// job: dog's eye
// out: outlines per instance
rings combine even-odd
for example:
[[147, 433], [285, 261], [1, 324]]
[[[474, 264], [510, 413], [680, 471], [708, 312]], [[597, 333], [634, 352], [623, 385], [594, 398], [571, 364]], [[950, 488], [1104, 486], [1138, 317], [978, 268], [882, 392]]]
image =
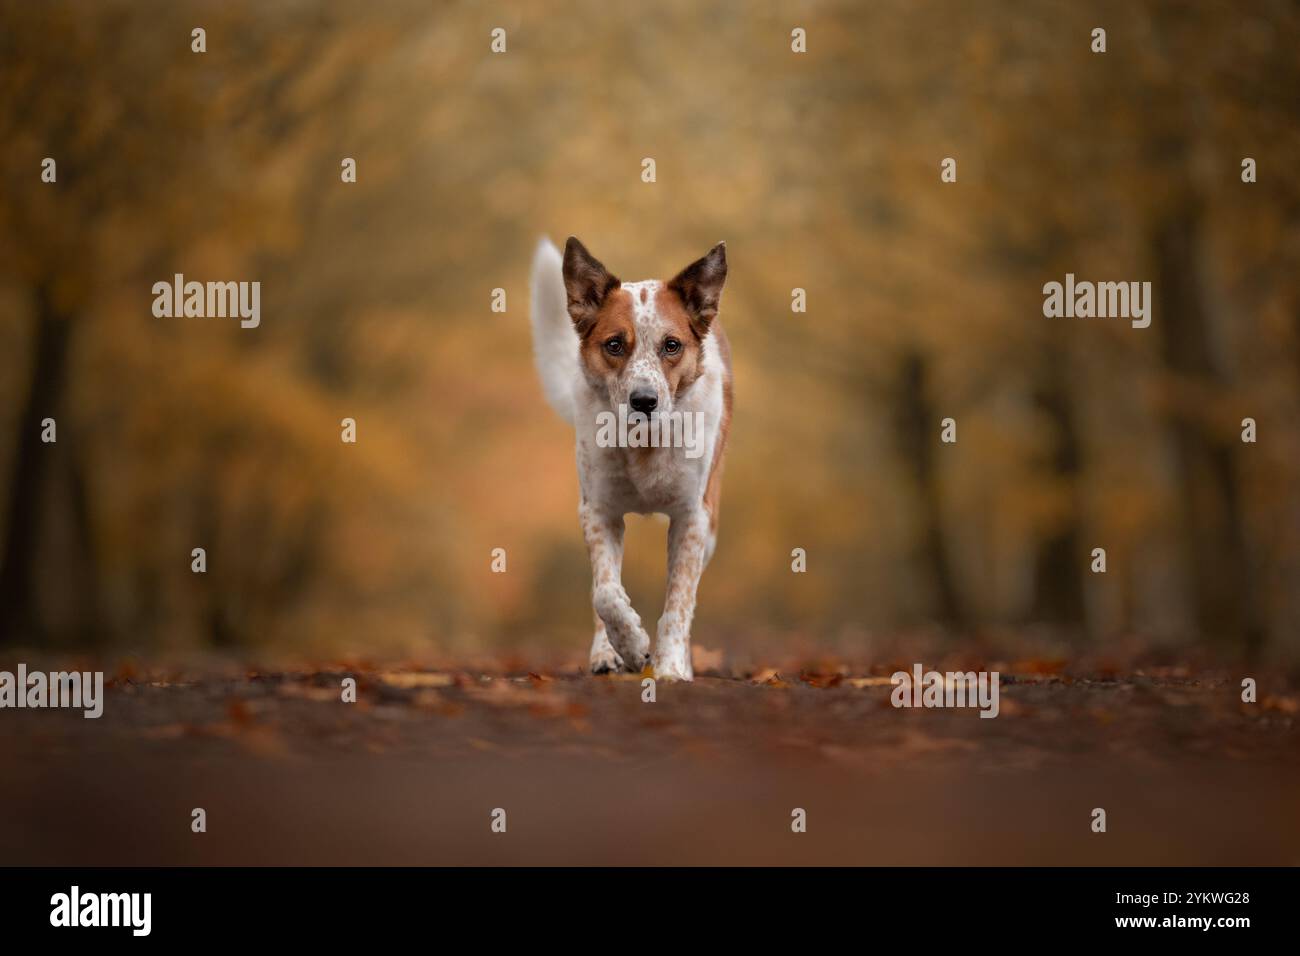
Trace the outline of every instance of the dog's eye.
[[624, 347], [621, 338], [612, 338], [604, 343], [604, 347], [608, 354], [613, 355], [621, 355]]
[[669, 338], [665, 340], [663, 347], [666, 354], [671, 355], [677, 354], [681, 348], [681, 342], [674, 338]]

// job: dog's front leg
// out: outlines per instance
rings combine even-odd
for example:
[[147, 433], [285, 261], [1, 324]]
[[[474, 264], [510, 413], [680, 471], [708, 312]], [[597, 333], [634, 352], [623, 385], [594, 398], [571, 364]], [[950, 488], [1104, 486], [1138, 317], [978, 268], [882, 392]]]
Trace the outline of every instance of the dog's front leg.
[[[608, 643], [617, 654], [626, 670], [639, 673], [648, 661], [650, 640], [621, 583], [621, 569], [625, 523], [622, 515], [611, 515], [585, 503], [580, 508], [580, 518], [593, 570], [593, 608], [603, 624]], [[602, 661], [597, 660], [601, 636], [599, 630], [592, 649], [592, 667], [594, 672]]]
[[702, 507], [672, 518], [668, 538], [668, 580], [664, 611], [659, 621], [652, 665], [656, 677], [688, 681], [693, 679], [690, 643], [690, 629], [696, 602], [698, 584], [710, 552], [712, 534], [707, 513]]

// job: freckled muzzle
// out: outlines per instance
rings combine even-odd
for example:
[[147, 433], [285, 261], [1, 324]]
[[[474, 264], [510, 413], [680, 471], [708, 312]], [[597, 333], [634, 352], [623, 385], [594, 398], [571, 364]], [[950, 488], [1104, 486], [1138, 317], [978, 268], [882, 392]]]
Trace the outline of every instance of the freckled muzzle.
[[659, 364], [658, 357], [652, 354], [637, 354], [629, 365], [624, 374], [625, 402], [632, 411], [648, 414], [656, 411], [661, 413], [671, 410], [672, 400], [668, 383]]

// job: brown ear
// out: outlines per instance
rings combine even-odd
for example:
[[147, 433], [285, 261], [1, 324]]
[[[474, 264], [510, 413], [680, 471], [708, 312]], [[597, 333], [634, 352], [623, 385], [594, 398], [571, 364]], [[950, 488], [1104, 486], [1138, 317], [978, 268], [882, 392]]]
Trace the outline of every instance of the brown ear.
[[690, 317], [692, 329], [700, 339], [708, 333], [711, 324], [718, 312], [721, 294], [727, 273], [725, 242], [718, 242], [707, 255], [688, 266], [668, 283], [668, 288], [679, 295]]
[[579, 336], [583, 337], [595, 324], [597, 314], [609, 294], [620, 285], [620, 280], [609, 273], [600, 261], [594, 258], [576, 237], [570, 236], [566, 243], [563, 261], [563, 275], [567, 296], [568, 310]]

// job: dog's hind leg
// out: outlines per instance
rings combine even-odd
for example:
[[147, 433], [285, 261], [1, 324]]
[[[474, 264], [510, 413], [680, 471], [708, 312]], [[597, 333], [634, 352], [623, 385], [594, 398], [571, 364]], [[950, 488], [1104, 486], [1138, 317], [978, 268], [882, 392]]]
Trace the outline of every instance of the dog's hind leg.
[[590, 672], [594, 675], [603, 674], [620, 671], [624, 666], [623, 660], [613, 648], [609, 641], [604, 622], [595, 614], [595, 631], [590, 654]]
[[[593, 575], [593, 608], [603, 624], [607, 642], [623, 663], [623, 669], [632, 672], [640, 672], [648, 661], [650, 640], [621, 583], [624, 527], [623, 517], [606, 514], [584, 503], [580, 508], [580, 517], [591, 560]], [[596, 642], [593, 642], [593, 672], [595, 668]]]

